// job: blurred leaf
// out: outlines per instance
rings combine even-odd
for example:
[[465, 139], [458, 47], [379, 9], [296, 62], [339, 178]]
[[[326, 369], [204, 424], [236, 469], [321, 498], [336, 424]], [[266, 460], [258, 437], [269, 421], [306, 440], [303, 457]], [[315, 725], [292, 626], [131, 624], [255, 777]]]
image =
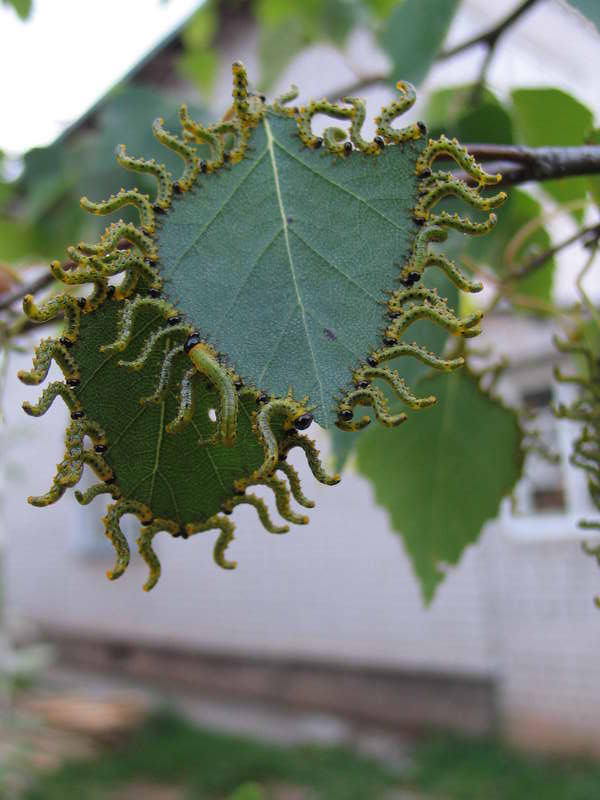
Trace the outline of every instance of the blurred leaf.
[[182, 76], [194, 84], [205, 94], [210, 95], [213, 88], [219, 65], [219, 59], [217, 51], [213, 49], [208, 48], [194, 52], [187, 52], [182, 55], [178, 63], [178, 70]]
[[[523, 89], [513, 91], [511, 96], [514, 108], [514, 119], [522, 142], [533, 147], [582, 145], [593, 126], [593, 114], [589, 109], [570, 95], [558, 89], [549, 88]], [[540, 186], [562, 204], [585, 199], [587, 195], [587, 180], [581, 177], [542, 182]], [[583, 218], [583, 211], [574, 211], [573, 215], [580, 223]]]
[[261, 68], [259, 85], [265, 89], [269, 89], [288, 64], [310, 41], [300, 26], [284, 21], [274, 25], [262, 25], [260, 29], [259, 54]]
[[3, 0], [4, 5], [12, 6], [22, 21], [28, 19], [31, 13], [32, 9], [32, 0]]
[[[486, 237], [470, 237], [463, 252], [474, 261], [491, 267], [498, 276], [506, 278], [505, 250], [515, 235], [526, 225], [541, 216], [543, 209], [539, 202], [522, 190], [512, 187], [509, 192], [507, 200], [499, 211], [497, 224], [492, 236]], [[530, 296], [549, 302], [551, 302], [555, 261], [553, 257], [528, 277], [518, 282], [518, 294]], [[545, 227], [537, 228], [523, 243], [515, 253], [515, 264], [521, 265], [537, 253], [547, 249], [551, 246], [551, 239]]]
[[473, 106], [472, 98], [475, 88], [473, 84], [451, 88], [438, 90], [430, 95], [425, 118], [430, 128], [430, 136], [435, 139], [442, 133], [450, 137], [456, 137], [463, 143], [473, 142], [484, 143], [510, 144], [514, 141], [512, 121], [509, 112], [492, 91], [486, 88], [479, 92], [479, 102]]
[[[13, 231], [7, 232], [5, 242], [0, 243], [0, 257], [11, 262], [30, 261], [34, 258], [62, 258], [66, 247], [79, 239], [93, 237], [106, 227], [111, 218], [95, 217], [80, 211], [79, 198], [85, 194], [92, 200], [104, 199], [123, 186], [129, 187], [138, 186], [142, 191], [155, 192], [155, 181], [142, 174], [128, 172], [117, 164], [114, 153], [116, 145], [124, 142], [130, 155], [158, 159], [174, 172], [181, 170], [181, 161], [175, 154], [158, 144], [154, 138], [151, 127], [154, 117], [164, 116], [166, 128], [175, 128], [178, 116], [178, 101], [169, 95], [141, 86], [126, 86], [112, 93], [101, 106], [92, 129], [87, 125], [76, 128], [65, 138], [47, 147], [31, 149], [24, 157], [24, 172], [15, 185], [19, 215]], [[136, 215], [125, 209], [118, 214], [125, 219], [136, 219]], [[202, 112], [196, 108], [189, 108], [195, 117], [202, 119]]]
[[[454, 89], [443, 89], [433, 93], [430, 99], [426, 118], [440, 128], [431, 133], [435, 136], [444, 131], [450, 136], [456, 136], [463, 142], [498, 143], [510, 144], [514, 141], [512, 120], [508, 111], [490, 90], [484, 89], [481, 95], [481, 103], [473, 108], [469, 106], [473, 86], [465, 86]], [[451, 235], [446, 248], [459, 262], [463, 256], [468, 266], [472, 262], [490, 267], [500, 276], [505, 276], [504, 253], [508, 244], [523, 226], [540, 215], [543, 209], [534, 198], [518, 189], [511, 188], [508, 192], [509, 197], [498, 213], [499, 220], [493, 234], [488, 237], [465, 237], [461, 235]], [[536, 297], [541, 300], [550, 301], [555, 263], [551, 258], [546, 264], [529, 277], [519, 283], [519, 294]], [[516, 254], [518, 264], [524, 261], [531, 253], [547, 249], [552, 244], [546, 228], [540, 227], [530, 236]], [[450, 202], [444, 207], [452, 211], [460, 211], [458, 203]]]
[[457, 564], [465, 548], [477, 540], [485, 522], [497, 515], [500, 502], [514, 487], [521, 476], [523, 457], [521, 448], [522, 436], [516, 414], [480, 388], [478, 379], [465, 368], [450, 375], [440, 375], [422, 380], [418, 387], [422, 395], [435, 394], [438, 399], [436, 407], [415, 414], [402, 426], [391, 430], [373, 426], [365, 431], [357, 447], [358, 469], [373, 485], [377, 502], [389, 512], [392, 529], [401, 535], [419, 581], [425, 603], [431, 602], [437, 587], [444, 578], [443, 564]]
[[359, 3], [346, 0], [258, 0], [255, 7], [256, 18], [259, 24], [260, 36], [259, 50], [261, 66], [261, 76], [260, 85], [264, 88], [269, 88], [277, 76], [298, 52], [306, 46], [317, 41], [330, 41], [337, 45], [342, 45], [348, 35], [364, 14]]
[[197, 11], [186, 25], [182, 33], [182, 41], [184, 48], [184, 52], [178, 60], [177, 66], [180, 73], [207, 94], [211, 92], [217, 72], [219, 60], [217, 52], [212, 46], [218, 28], [218, 18], [213, 2], [207, 2]]
[[595, 25], [596, 29], [600, 32], [600, 3], [596, 0], [567, 0], [568, 4], [582, 14]]
[[265, 800], [265, 794], [259, 785], [253, 782], [251, 783], [245, 783], [236, 789], [230, 797], [230, 800]]
[[389, 15], [394, 7], [397, 5], [398, 0], [363, 0], [363, 5], [367, 8], [378, 18], [383, 18]]
[[[600, 207], [600, 176], [594, 175], [586, 178], [588, 183], [588, 187], [597, 205]], [[598, 128], [591, 131], [586, 140], [586, 144], [593, 144], [597, 145], [600, 144], [600, 129]]]
[[4, 261], [12, 263], [22, 260], [32, 251], [32, 238], [30, 228], [23, 222], [2, 218], [0, 221], [0, 261]]
[[391, 77], [394, 84], [399, 80], [406, 80], [418, 85], [425, 79], [440, 50], [458, 5], [458, 0], [405, 0], [393, 9], [381, 30], [378, 37], [381, 45], [392, 61]]

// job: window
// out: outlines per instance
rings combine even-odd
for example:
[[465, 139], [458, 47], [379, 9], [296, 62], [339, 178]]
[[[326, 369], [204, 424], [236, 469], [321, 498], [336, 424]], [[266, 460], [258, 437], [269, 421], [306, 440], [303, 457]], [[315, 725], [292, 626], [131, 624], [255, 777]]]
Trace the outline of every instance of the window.
[[[572, 539], [581, 540], [586, 537], [577, 524], [580, 519], [594, 513], [588, 493], [585, 473], [570, 464], [572, 443], [579, 431], [578, 424], [565, 420], [559, 420], [553, 415], [552, 407], [561, 403], [570, 404], [577, 391], [573, 385], [558, 384], [554, 379], [551, 360], [522, 364], [510, 371], [503, 382], [504, 394], [512, 405], [519, 406], [531, 414], [531, 421], [525, 421], [525, 427], [534, 434], [531, 438], [532, 449], [527, 452], [523, 477], [514, 492], [514, 504], [506, 503], [502, 514], [503, 526], [510, 536], [522, 539], [559, 540]], [[570, 368], [567, 364], [562, 366], [567, 373]], [[556, 462], [550, 461], [551, 454], [556, 457]]]

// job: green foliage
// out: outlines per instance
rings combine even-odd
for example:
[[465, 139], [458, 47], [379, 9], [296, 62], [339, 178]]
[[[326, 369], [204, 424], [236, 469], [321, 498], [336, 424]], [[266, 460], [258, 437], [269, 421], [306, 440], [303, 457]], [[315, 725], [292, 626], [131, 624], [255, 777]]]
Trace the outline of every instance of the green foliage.
[[496, 144], [512, 144], [514, 140], [513, 125], [510, 112], [490, 89], [469, 84], [467, 85], [441, 89], [431, 93], [428, 102], [426, 114], [432, 136], [438, 136], [442, 133], [456, 137], [461, 141]]
[[390, 76], [393, 83], [400, 79], [410, 81], [416, 85], [422, 83], [438, 54], [459, 4], [458, 0], [404, 0], [395, 6], [379, 32], [379, 42], [392, 61]]
[[[552, 243], [546, 227], [536, 221], [541, 221], [543, 212], [541, 204], [529, 194], [517, 188], [512, 188], [501, 215], [492, 241], [488, 243], [474, 239], [467, 244], [465, 250], [468, 256], [478, 263], [489, 265], [499, 277], [505, 279], [538, 254], [548, 249]], [[529, 296], [550, 303], [552, 298], [553, 279], [555, 267], [555, 259], [551, 256], [528, 276], [519, 280], [514, 290], [521, 296]], [[515, 237], [520, 237], [522, 229], [530, 225], [534, 226], [531, 233], [524, 238], [520, 245], [514, 247]], [[506, 260], [510, 255], [510, 263]]]
[[[560, 352], [570, 355], [574, 363], [568, 372], [555, 368], [555, 377], [561, 383], [570, 384], [576, 387], [576, 398], [568, 405], [561, 404], [554, 410], [557, 417], [579, 423], [579, 433], [572, 445], [571, 463], [586, 474], [588, 493], [597, 513], [594, 518], [581, 520], [578, 525], [582, 530], [600, 532], [600, 519], [597, 514], [600, 510], [600, 312], [591, 302], [581, 284], [582, 279], [593, 264], [598, 248], [598, 241], [591, 245], [591, 254], [579, 277], [577, 284], [582, 302], [587, 309], [590, 318], [580, 323], [567, 340], [556, 339], [555, 343]], [[600, 565], [600, 544], [586, 545], [584, 549], [590, 555], [595, 556]], [[600, 594], [595, 599], [596, 606], [600, 607]]]
[[379, 800], [396, 796], [442, 797], [448, 800], [521, 800], [525, 797], [548, 800], [593, 800], [600, 780], [600, 769], [597, 763], [581, 759], [560, 759], [517, 753], [496, 740], [445, 734], [423, 734], [411, 749], [412, 768], [405, 774], [360, 755], [347, 747], [304, 746], [282, 747], [255, 739], [199, 729], [175, 717], [162, 713], [151, 718], [136, 735], [115, 749], [104, 748], [94, 758], [70, 762], [53, 772], [44, 772], [25, 794], [23, 800], [83, 800], [111, 796], [135, 782], [149, 783], [158, 790], [164, 786], [170, 791], [181, 789], [184, 797], [197, 798], [229, 797], [244, 784], [262, 786], [267, 794], [272, 787], [286, 785], [292, 793], [297, 786], [319, 800]]
[[259, 49], [261, 72], [259, 84], [265, 89], [269, 89], [293, 57], [305, 47], [318, 41], [329, 41], [337, 45], [342, 44], [360, 17], [360, 3], [354, 0], [257, 0], [254, 6], [254, 12], [259, 25], [260, 34]]
[[[542, 219], [543, 209], [539, 202], [523, 190], [512, 187], [492, 237], [472, 237], [467, 240], [456, 237], [450, 244], [452, 254], [472, 266], [479, 265], [490, 268], [502, 279], [508, 278], [511, 272], [523, 266], [527, 260], [548, 249], [552, 243], [547, 227], [542, 224], [536, 225], [516, 249], [511, 245], [526, 226], [534, 226], [534, 221]], [[514, 140], [512, 109], [503, 105], [489, 89], [477, 91], [477, 103], [473, 103], [475, 87], [468, 85], [451, 89], [441, 89], [431, 95], [427, 111], [427, 118], [432, 121], [434, 134], [443, 129], [464, 141], [494, 144], [512, 144]], [[514, 290], [521, 296], [534, 297], [547, 303], [551, 302], [555, 264], [555, 259], [550, 257], [529, 276], [520, 280]]]
[[[151, 123], [159, 115], [164, 116], [166, 125], [176, 125], [178, 103], [170, 96], [143, 86], [126, 86], [114, 91], [101, 105], [94, 128], [89, 131], [76, 132], [47, 147], [33, 149], [24, 155], [24, 173], [12, 187], [8, 197], [4, 235], [0, 237], [0, 258], [14, 264], [52, 258], [79, 239], [96, 237], [104, 227], [103, 221], [80, 213], [78, 206], [82, 195], [103, 198], [120, 186], [126, 177], [114, 158], [115, 145], [122, 141], [132, 153], [143, 152], [148, 158], [159, 157], [175, 173], [179, 168], [180, 160], [175, 154], [164, 150], [153, 137]], [[144, 175], [136, 175], [135, 184], [143, 191], [153, 190], [155, 184]], [[125, 220], [135, 219], [127, 209], [121, 214]], [[202, 119], [202, 110], [193, 107], [194, 113]]]
[[329, 800], [360, 800], [381, 798], [385, 789], [399, 785], [399, 779], [391, 770], [344, 747], [299, 746], [283, 747], [248, 738], [199, 729], [164, 712], [151, 718], [135, 737], [114, 752], [105, 752], [99, 759], [69, 764], [53, 775], [43, 778], [25, 796], [24, 800], [56, 800], [67, 797], [71, 800], [86, 800], [97, 792], [107, 792], [134, 780], [145, 780], [156, 786], [184, 786], [190, 797], [224, 797], [235, 791], [243, 783], [285, 783], [314, 790], [317, 797]]
[[229, 800], [265, 800], [265, 795], [260, 786], [255, 783], [245, 783], [241, 786], [232, 794]]
[[364, 433], [357, 446], [358, 471], [373, 483], [377, 502], [389, 512], [393, 529], [401, 534], [406, 550], [412, 561], [425, 601], [430, 602], [445, 573], [444, 566], [457, 564], [465, 548], [477, 540], [485, 522], [496, 517], [501, 499], [512, 490], [521, 476], [523, 457], [521, 447], [522, 435], [516, 414], [481, 388], [478, 378], [465, 369], [451, 375], [423, 379], [418, 385], [423, 394], [435, 393], [438, 398], [437, 406], [426, 413], [414, 415], [404, 428], [387, 432], [375, 427]]
[[[195, 413], [191, 423], [176, 434], [164, 432], [165, 424], [177, 417], [179, 398], [175, 391], [188, 365], [183, 355], [173, 364], [172, 391], [160, 402], [139, 403], [141, 398], [151, 397], [155, 393], [164, 353], [159, 343], [149, 357], [144, 370], [136, 371], [119, 366], [120, 361], [127, 362], [135, 360], [143, 345], [160, 327], [161, 318], [155, 308], [142, 309], [136, 323], [138, 334], [125, 349], [117, 352], [102, 352], [101, 346], [114, 342], [117, 336], [118, 301], [106, 302], [97, 313], [82, 316], [80, 337], [70, 350], [81, 371], [81, 385], [74, 390], [88, 416], [102, 426], [110, 446], [104, 457], [117, 476], [122, 496], [149, 505], [153, 510], [153, 517], [172, 519], [181, 527], [195, 519], [205, 519], [219, 512], [224, 501], [232, 497], [234, 480], [247, 473], [251, 463], [256, 468], [262, 463], [263, 449], [252, 432], [252, 413], [256, 406], [254, 397], [247, 397], [241, 406], [236, 447], [198, 446], [199, 440], [207, 440], [214, 431], [215, 423], [209, 417], [209, 410], [218, 407], [218, 395], [214, 388], [199, 380], [195, 386]], [[173, 331], [171, 344], [186, 339], [179, 331]]]
[[194, 84], [205, 94], [210, 94], [216, 77], [219, 64], [218, 52], [212, 45], [218, 29], [218, 16], [214, 2], [206, 2], [196, 12], [192, 18], [186, 25], [182, 33], [182, 39], [184, 50], [178, 61], [178, 66], [180, 73]]
[[3, 0], [4, 5], [12, 6], [19, 17], [23, 20], [27, 20], [31, 13], [33, 4], [32, 0]]
[[[514, 118], [521, 142], [534, 147], [543, 146], [559, 146], [582, 145], [593, 127], [593, 115], [590, 110], [570, 95], [558, 89], [548, 88], [539, 89], [521, 89], [513, 91], [511, 95], [514, 111]], [[555, 180], [542, 183], [542, 188], [561, 204], [584, 202], [587, 195], [586, 178], [578, 177], [559, 181]], [[573, 211], [573, 215], [577, 221], [582, 222], [582, 211], [578, 209]]]
[[414, 783], [424, 794], [456, 800], [523, 800], [529, 798], [548, 800], [590, 800], [595, 797], [600, 779], [600, 770], [597, 762], [586, 759], [556, 759], [546, 756], [518, 752], [494, 739], [444, 735], [427, 738], [417, 750]]

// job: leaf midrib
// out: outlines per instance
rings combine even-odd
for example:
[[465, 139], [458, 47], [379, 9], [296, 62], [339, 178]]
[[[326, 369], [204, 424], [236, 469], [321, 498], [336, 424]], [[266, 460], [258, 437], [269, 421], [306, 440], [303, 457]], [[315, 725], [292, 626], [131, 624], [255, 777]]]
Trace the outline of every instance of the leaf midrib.
[[296, 275], [291, 248], [287, 218], [279, 182], [279, 174], [274, 149], [274, 138], [266, 116], [263, 121], [267, 139], [267, 150], [269, 154], [279, 208], [282, 221], [283, 232], [288, 258], [288, 262], [296, 295], [302, 318], [302, 322], [309, 347], [315, 375], [318, 383], [321, 407], [325, 408], [325, 400], [323, 386], [318, 367], [314, 349], [307, 322], [307, 316]]

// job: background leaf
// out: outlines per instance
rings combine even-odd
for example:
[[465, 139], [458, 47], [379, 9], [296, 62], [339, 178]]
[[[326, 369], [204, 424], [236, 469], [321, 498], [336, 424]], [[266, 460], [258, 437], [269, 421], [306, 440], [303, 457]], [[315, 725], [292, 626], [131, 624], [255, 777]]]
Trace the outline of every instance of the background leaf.
[[[593, 126], [593, 114], [589, 109], [570, 95], [558, 89], [549, 88], [521, 89], [513, 91], [511, 95], [514, 109], [514, 120], [522, 142], [533, 147], [583, 145]], [[587, 195], [587, 183], [584, 177], [547, 181], [540, 184], [542, 188], [561, 204], [585, 199]], [[573, 215], [579, 223], [583, 220], [583, 212], [577, 209]]]
[[12, 6], [18, 15], [22, 20], [26, 20], [30, 16], [32, 9], [32, 0], [3, 0], [4, 5]]
[[258, 0], [255, 7], [255, 13], [259, 26], [260, 35], [259, 50], [261, 69], [260, 85], [267, 90], [292, 58], [305, 47], [318, 41], [328, 41], [340, 47], [363, 13], [359, 3], [345, 0]]
[[359, 472], [373, 483], [377, 502], [389, 512], [392, 529], [400, 534], [419, 580], [425, 602], [429, 603], [445, 574], [441, 564], [457, 564], [465, 548], [477, 540], [485, 522], [497, 515], [501, 499], [514, 488], [521, 475], [523, 459], [521, 447], [522, 437], [516, 414], [481, 389], [475, 376], [465, 368], [450, 375], [439, 375], [421, 381], [418, 388], [423, 395], [434, 394], [438, 399], [437, 407], [412, 415], [408, 421], [397, 429], [387, 430], [373, 426], [365, 431], [357, 447], [357, 464]]
[[406, 80], [418, 85], [425, 79], [442, 46], [451, 22], [459, 4], [458, 0], [405, 0], [394, 8], [379, 32], [378, 41], [393, 62], [390, 77], [394, 84], [399, 80]]
[[210, 94], [216, 77], [219, 63], [218, 51], [212, 46], [217, 32], [218, 24], [218, 17], [213, 2], [205, 2], [184, 28], [181, 35], [184, 52], [179, 58], [177, 65], [178, 70], [183, 77], [189, 80], [199, 88], [203, 93]]
[[[490, 266], [499, 277], [507, 277], [509, 273], [505, 262], [505, 254], [508, 245], [524, 226], [539, 218], [543, 211], [541, 204], [529, 194], [515, 187], [511, 187], [498, 219], [493, 235], [484, 240], [473, 236], [467, 244], [464, 251], [467, 258], [475, 262]], [[520, 280], [517, 288], [518, 294], [535, 297], [550, 303], [552, 298], [553, 280], [556, 263], [554, 258], [550, 258], [529, 276]], [[535, 228], [514, 253], [515, 266], [522, 265], [537, 253], [548, 249], [551, 245], [551, 238], [544, 225]]]

